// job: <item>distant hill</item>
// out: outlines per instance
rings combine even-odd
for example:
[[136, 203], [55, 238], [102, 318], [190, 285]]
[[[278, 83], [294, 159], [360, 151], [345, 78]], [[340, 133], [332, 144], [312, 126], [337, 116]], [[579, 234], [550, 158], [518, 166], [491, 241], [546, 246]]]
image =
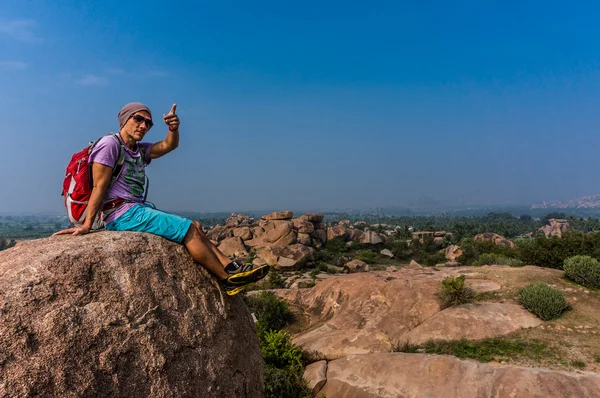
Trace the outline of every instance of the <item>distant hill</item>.
[[600, 208], [600, 194], [598, 195], [586, 196], [576, 199], [565, 201], [553, 201], [547, 202], [545, 201], [540, 204], [535, 204], [530, 207], [533, 209], [544, 209], [553, 208], [551, 209], [564, 208], [564, 209], [571, 208], [581, 209], [588, 208]]

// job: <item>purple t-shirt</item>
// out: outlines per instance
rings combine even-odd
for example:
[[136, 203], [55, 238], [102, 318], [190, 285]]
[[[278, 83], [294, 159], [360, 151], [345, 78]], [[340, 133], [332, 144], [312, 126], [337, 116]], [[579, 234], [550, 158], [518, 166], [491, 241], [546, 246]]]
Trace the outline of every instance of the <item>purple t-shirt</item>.
[[[150, 150], [153, 143], [139, 142], [135, 152], [126, 146], [123, 146], [125, 151], [125, 157], [122, 171], [114, 183], [110, 186], [106, 196], [105, 201], [121, 198], [127, 201], [106, 217], [105, 222], [107, 224], [113, 221], [122, 215], [137, 203], [143, 203], [144, 199], [145, 181], [145, 165], [150, 164]], [[90, 162], [96, 162], [114, 168], [118, 159], [120, 143], [115, 137], [105, 136], [98, 143], [94, 148], [90, 156]], [[141, 157], [139, 146], [144, 148], [146, 156], [145, 162]]]

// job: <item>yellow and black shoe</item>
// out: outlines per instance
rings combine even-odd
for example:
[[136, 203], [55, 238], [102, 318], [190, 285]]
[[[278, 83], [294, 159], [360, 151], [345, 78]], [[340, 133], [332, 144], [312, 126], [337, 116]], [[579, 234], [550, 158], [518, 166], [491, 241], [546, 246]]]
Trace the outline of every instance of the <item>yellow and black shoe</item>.
[[229, 276], [228, 279], [222, 281], [225, 290], [228, 295], [234, 295], [239, 293], [243, 290], [245, 286], [265, 278], [270, 270], [270, 266], [266, 265], [256, 267], [235, 261], [234, 261], [227, 265], [225, 269]]
[[270, 269], [270, 265], [264, 265], [256, 267], [236, 261], [233, 261], [225, 267], [225, 270], [229, 276], [227, 280], [232, 284], [237, 285], [245, 285], [256, 282], [266, 277]]

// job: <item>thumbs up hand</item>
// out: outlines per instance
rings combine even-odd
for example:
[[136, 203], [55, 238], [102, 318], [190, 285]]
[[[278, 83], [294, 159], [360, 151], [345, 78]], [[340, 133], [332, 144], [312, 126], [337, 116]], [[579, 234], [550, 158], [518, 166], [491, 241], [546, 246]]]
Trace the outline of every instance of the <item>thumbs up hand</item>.
[[163, 115], [164, 120], [168, 127], [170, 131], [178, 131], [180, 123], [179, 117], [175, 114], [177, 104], [173, 104], [171, 109], [169, 113]]

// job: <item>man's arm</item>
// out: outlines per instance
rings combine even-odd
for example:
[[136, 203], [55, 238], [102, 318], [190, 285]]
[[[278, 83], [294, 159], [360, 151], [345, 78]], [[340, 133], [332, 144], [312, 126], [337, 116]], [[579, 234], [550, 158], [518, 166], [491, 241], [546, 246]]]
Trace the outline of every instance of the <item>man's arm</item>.
[[59, 231], [53, 235], [68, 234], [79, 235], [89, 233], [92, 227], [94, 221], [103, 204], [103, 200], [109, 187], [112, 176], [113, 168], [96, 162], [92, 164], [93, 182], [92, 193], [88, 205], [86, 219], [83, 225]]
[[179, 141], [179, 131], [178, 131], [180, 122], [178, 117], [175, 113], [176, 109], [176, 104], [173, 104], [171, 111], [167, 114], [163, 115], [165, 123], [168, 125], [169, 130], [164, 140], [153, 144], [150, 151], [150, 159], [156, 159], [172, 151], [178, 147]]

